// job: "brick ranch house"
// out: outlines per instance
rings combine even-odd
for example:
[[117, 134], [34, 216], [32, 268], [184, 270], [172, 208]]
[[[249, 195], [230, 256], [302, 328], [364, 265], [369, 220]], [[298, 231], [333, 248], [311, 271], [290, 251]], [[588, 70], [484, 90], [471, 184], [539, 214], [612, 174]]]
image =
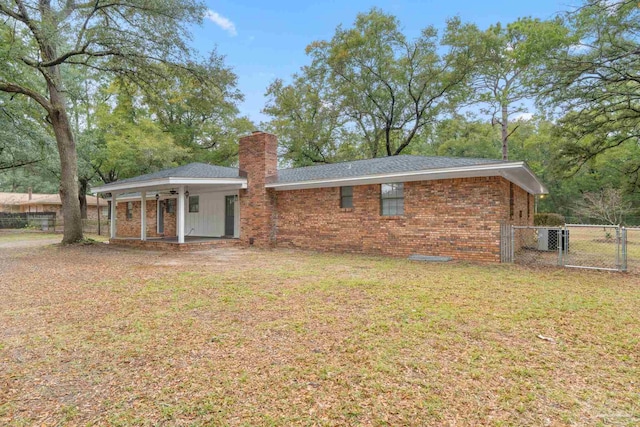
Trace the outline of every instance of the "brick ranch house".
[[180, 248], [208, 241], [267, 247], [289, 247], [315, 250], [405, 256], [416, 254], [486, 262], [500, 262], [500, 232], [502, 224], [533, 225], [534, 195], [547, 193], [546, 188], [523, 162], [462, 158], [398, 156], [289, 169], [277, 170], [277, 138], [271, 134], [255, 132], [239, 141], [239, 168], [222, 167], [196, 163], [120, 181], [94, 188], [93, 193], [110, 193], [115, 203], [111, 203], [111, 242], [153, 246], [159, 242], [172, 242]]

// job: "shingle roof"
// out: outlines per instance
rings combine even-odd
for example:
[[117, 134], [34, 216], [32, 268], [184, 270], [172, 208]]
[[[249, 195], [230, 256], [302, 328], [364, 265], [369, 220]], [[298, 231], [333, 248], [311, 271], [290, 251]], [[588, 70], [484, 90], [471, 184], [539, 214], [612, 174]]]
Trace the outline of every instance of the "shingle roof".
[[277, 179], [274, 183], [284, 183], [331, 179], [350, 178], [355, 177], [418, 171], [490, 164], [507, 163], [502, 160], [474, 158], [454, 158], [433, 156], [429, 157], [408, 155], [399, 155], [365, 160], [361, 160], [331, 164], [279, 170]]
[[[53, 194], [33, 193], [30, 200], [28, 193], [8, 193], [0, 192], [0, 204], [7, 205], [34, 205], [38, 204], [57, 205], [61, 205], [60, 194]], [[96, 197], [87, 195], [86, 197], [88, 205], [96, 205], [97, 201]], [[101, 200], [102, 204], [106, 204], [106, 201]]]
[[235, 168], [211, 165], [202, 163], [192, 163], [174, 168], [162, 170], [157, 172], [117, 181], [117, 184], [139, 182], [172, 177], [185, 178], [240, 178], [239, 169]]
[[[36, 205], [40, 204], [57, 205], [62, 205], [61, 199], [59, 194], [39, 194], [33, 196], [39, 196], [26, 201], [19, 203], [21, 205]], [[86, 195], [87, 206], [97, 205], [97, 198], [94, 196]], [[101, 203], [104, 207], [106, 204], [106, 200], [101, 198]]]

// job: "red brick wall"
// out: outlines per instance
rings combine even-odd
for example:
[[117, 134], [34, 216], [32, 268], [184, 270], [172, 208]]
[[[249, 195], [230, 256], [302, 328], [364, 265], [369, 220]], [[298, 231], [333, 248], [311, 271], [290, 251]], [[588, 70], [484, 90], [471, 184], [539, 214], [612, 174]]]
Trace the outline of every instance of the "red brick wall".
[[[141, 201], [136, 201], [131, 202], [133, 206], [132, 216], [131, 220], [126, 218], [127, 201], [121, 201], [117, 203], [116, 216], [116, 225], [117, 229], [116, 234], [117, 237], [140, 237], [141, 221]], [[146, 201], [147, 231], [147, 237], [161, 237], [157, 232], [157, 201], [154, 199]], [[176, 213], [167, 213], [165, 207], [164, 220], [164, 234], [161, 236], [171, 237], [176, 236]]]
[[246, 173], [248, 184], [248, 189], [239, 191], [240, 213], [240, 239], [247, 244], [252, 238], [254, 245], [263, 247], [272, 245], [275, 240], [275, 202], [276, 196], [274, 190], [265, 188], [265, 184], [270, 177], [274, 177], [277, 173], [277, 139], [274, 135], [262, 132], [255, 132], [239, 140], [239, 166], [242, 173]]
[[[339, 207], [339, 187], [277, 192], [277, 245], [318, 250], [406, 256], [413, 254], [448, 256], [461, 260], [500, 262], [500, 222], [509, 221], [509, 182], [500, 177], [483, 177], [432, 181], [408, 182], [404, 184], [404, 216], [386, 217], [380, 215], [380, 185], [355, 186], [353, 194], [353, 209], [343, 209]], [[514, 185], [514, 223], [533, 223], [533, 214], [526, 216], [527, 192]], [[520, 209], [524, 211], [522, 221], [519, 217]]]

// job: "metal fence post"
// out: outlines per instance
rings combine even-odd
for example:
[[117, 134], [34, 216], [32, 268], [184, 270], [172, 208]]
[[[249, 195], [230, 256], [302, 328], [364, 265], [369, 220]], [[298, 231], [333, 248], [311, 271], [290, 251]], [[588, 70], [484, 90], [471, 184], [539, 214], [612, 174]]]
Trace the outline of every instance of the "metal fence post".
[[511, 225], [511, 233], [510, 256], [510, 261], [511, 263], [515, 262], [515, 248], [514, 250], [515, 244], [515, 230], [513, 225]]
[[557, 235], [558, 255], [558, 264], [559, 266], [563, 266], [563, 259], [564, 243], [563, 238], [566, 233], [566, 225], [556, 230]]
[[620, 270], [624, 272], [628, 271], [627, 270], [627, 229], [624, 227], [622, 227], [621, 232], [621, 243], [620, 241], [621, 246], [622, 256]]
[[616, 228], [616, 252], [615, 257], [616, 257], [615, 261], [616, 269], [620, 271], [621, 269], [620, 255], [621, 235], [620, 231], [620, 227], [619, 224]]

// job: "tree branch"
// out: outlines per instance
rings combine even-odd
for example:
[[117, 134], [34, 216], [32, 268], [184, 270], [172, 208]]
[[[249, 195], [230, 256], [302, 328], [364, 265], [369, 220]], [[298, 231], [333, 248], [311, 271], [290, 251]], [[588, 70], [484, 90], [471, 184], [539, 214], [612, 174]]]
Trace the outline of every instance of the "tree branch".
[[21, 94], [27, 96], [31, 98], [37, 102], [50, 114], [52, 111], [52, 107], [50, 102], [43, 96], [37, 92], [31, 89], [16, 84], [0, 81], [0, 91], [11, 93]]

